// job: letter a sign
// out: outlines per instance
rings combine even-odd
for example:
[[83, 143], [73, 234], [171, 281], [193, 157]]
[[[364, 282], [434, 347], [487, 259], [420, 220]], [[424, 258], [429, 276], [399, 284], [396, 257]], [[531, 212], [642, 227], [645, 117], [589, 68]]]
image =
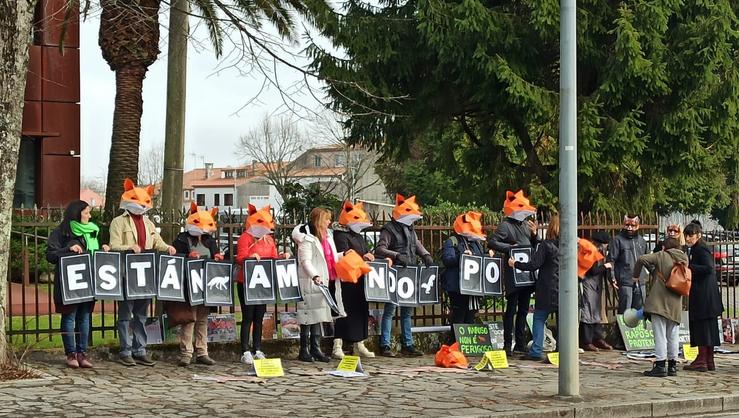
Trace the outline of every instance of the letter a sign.
[[272, 260], [262, 260], [258, 261], [251, 259], [247, 259], [244, 263], [245, 280], [244, 287], [245, 305], [272, 304], [276, 303], [276, 298], [274, 286], [273, 275]]

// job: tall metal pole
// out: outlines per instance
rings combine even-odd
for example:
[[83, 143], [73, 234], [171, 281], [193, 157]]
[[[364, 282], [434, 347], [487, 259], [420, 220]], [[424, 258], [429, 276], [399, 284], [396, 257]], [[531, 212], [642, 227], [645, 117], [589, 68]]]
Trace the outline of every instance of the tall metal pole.
[[576, 0], [561, 0], [560, 35], [560, 150], [560, 188], [559, 193], [561, 209], [560, 242], [561, 259], [560, 263], [559, 324], [559, 396], [579, 396], [578, 329], [577, 256], [577, 98], [576, 61]]
[[[186, 90], [187, 44], [189, 33], [188, 15], [190, 10], [189, 5], [189, 0], [172, 0], [170, 6], [168, 52], [166, 121], [165, 132], [165, 148], [162, 190], [162, 213], [166, 216], [182, 209], [183, 203], [182, 187], [183, 183], [186, 107]], [[162, 228], [162, 236], [168, 243], [174, 238], [172, 228]]]

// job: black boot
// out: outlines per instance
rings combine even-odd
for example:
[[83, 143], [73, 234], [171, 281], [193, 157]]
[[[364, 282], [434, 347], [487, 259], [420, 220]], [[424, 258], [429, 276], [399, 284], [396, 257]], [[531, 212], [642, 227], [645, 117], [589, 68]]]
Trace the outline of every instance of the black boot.
[[656, 377], [667, 377], [668, 373], [667, 369], [665, 365], [666, 361], [664, 360], [654, 362], [653, 369], [648, 371], [643, 372], [643, 376]]
[[511, 342], [504, 342], [504, 346], [503, 348], [506, 353], [507, 356], [511, 358], [512, 352], [511, 348], [512, 344]]
[[668, 364], [667, 371], [668, 376], [677, 376], [677, 364], [676, 360], [668, 360]]
[[310, 349], [310, 354], [314, 360], [322, 362], [329, 362], [330, 358], [325, 355], [320, 349], [320, 341], [321, 337], [320, 332], [320, 324], [311, 324]]
[[309, 351], [309, 342], [310, 326], [306, 325], [300, 325], [300, 350], [298, 359], [305, 362], [312, 362], [314, 361]]

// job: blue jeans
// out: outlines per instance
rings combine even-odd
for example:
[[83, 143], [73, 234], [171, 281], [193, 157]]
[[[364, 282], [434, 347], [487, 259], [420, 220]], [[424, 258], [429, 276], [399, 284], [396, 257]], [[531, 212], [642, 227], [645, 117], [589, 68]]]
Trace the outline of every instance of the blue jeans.
[[119, 357], [128, 357], [132, 355], [138, 356], [142, 356], [146, 354], [146, 347], [147, 337], [145, 327], [147, 316], [147, 310], [151, 301], [150, 299], [143, 299], [139, 300], [122, 301], [118, 302], [118, 329], [120, 345]]
[[73, 310], [68, 313], [62, 314], [60, 332], [61, 330], [63, 344], [66, 354], [78, 352], [83, 353], [86, 351], [90, 332], [90, 314], [95, 302], [86, 302], [73, 305]]
[[533, 316], [532, 343], [529, 353], [530, 356], [535, 357], [542, 357], [542, 352], [544, 340], [544, 330], [546, 322], [550, 312], [549, 310], [535, 309]]
[[[380, 347], [390, 347], [391, 341], [392, 322], [396, 310], [396, 306], [390, 303], [385, 303], [382, 317], [381, 326]], [[413, 308], [411, 307], [400, 307], [401, 328], [402, 342], [405, 347], [412, 347], [413, 343], [412, 332], [411, 333]]]

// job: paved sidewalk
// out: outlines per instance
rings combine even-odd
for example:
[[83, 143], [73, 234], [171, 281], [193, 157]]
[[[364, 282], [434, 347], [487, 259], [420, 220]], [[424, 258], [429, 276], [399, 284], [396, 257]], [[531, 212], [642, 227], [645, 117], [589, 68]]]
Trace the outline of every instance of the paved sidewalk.
[[[219, 363], [212, 367], [201, 366], [177, 367], [170, 357], [151, 368], [142, 366], [127, 368], [114, 362], [98, 359], [94, 370], [71, 370], [64, 367], [60, 354], [33, 353], [30, 364], [50, 376], [45, 380], [0, 383], [0, 414], [10, 416], [64, 416], [69, 417], [100, 416], [305, 416], [372, 416], [395, 417], [424, 416], [458, 416], [579, 417], [695, 415], [701, 414], [733, 412], [739, 415], [739, 390], [734, 382], [739, 366], [739, 354], [716, 356], [718, 371], [710, 373], [691, 373], [680, 371], [679, 377], [649, 378], [640, 375], [651, 365], [648, 361], [628, 360], [618, 352], [581, 354], [581, 375], [582, 399], [574, 402], [557, 398], [557, 370], [555, 366], [512, 359], [510, 368], [492, 372], [459, 371], [433, 368], [433, 356], [411, 359], [381, 358], [362, 360], [371, 377], [350, 379], [326, 375], [338, 362], [307, 364], [285, 359], [286, 376], [261, 382], [246, 375], [246, 367], [236, 362], [236, 355], [214, 354]], [[223, 376], [247, 380], [222, 383], [194, 380], [193, 375], [212, 377]]]

